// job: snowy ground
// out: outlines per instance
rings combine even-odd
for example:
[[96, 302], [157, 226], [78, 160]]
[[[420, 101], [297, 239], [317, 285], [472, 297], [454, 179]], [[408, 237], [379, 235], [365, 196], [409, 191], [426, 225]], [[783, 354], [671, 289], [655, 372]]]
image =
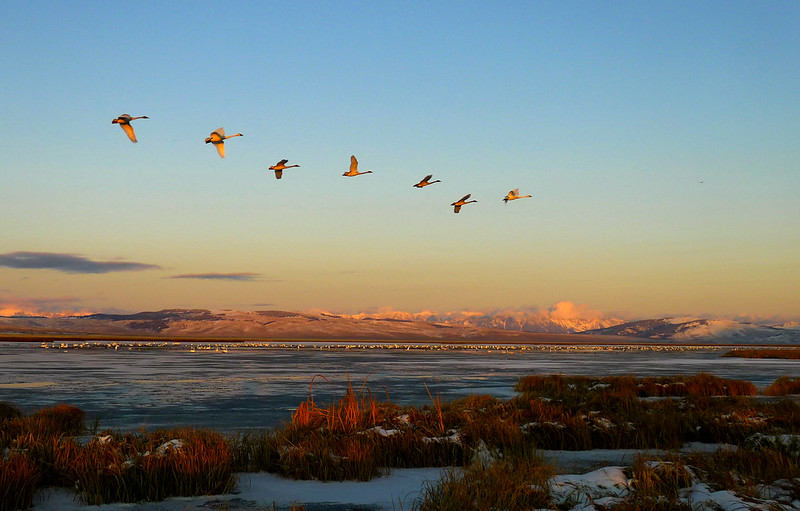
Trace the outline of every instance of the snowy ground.
[[[34, 500], [33, 511], [251, 511], [289, 510], [298, 503], [307, 511], [409, 511], [420, 498], [426, 485], [435, 483], [446, 469], [436, 468], [397, 469], [385, 476], [366, 482], [328, 482], [288, 480], [269, 473], [252, 473], [240, 474], [239, 482], [233, 493], [225, 495], [169, 499], [161, 502], [94, 506], [85, 506], [76, 501], [73, 495], [64, 489], [49, 489], [38, 492]], [[571, 473], [557, 475], [550, 482], [554, 504], [570, 507], [574, 511], [589, 511], [597, 509], [594, 504], [608, 506], [624, 498], [631, 490], [631, 481], [624, 470], [641, 451], [627, 450], [595, 450], [591, 451], [541, 451], [546, 461], [554, 462]], [[753, 509], [800, 509], [800, 500], [792, 501], [787, 492], [778, 486], [762, 488], [761, 500], [744, 499], [728, 491], [713, 491], [704, 482], [696, 481], [693, 485], [682, 490], [681, 499], [697, 510], [737, 511]], [[721, 447], [714, 445], [692, 444], [685, 447], [684, 451], [708, 451]], [[658, 455], [660, 451], [645, 451], [646, 454]]]

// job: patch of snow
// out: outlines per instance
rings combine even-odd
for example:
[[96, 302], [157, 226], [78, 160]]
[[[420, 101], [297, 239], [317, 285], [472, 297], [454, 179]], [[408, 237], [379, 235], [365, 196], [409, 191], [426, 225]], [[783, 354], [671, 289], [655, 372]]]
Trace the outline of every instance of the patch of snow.
[[179, 439], [173, 439], [159, 446], [156, 451], [156, 455], [162, 456], [166, 454], [168, 450], [170, 451], [174, 451], [178, 450], [183, 447], [183, 442]]
[[682, 317], [673, 317], [664, 319], [667, 323], [672, 324], [678, 325], [698, 321], [700, 321], [702, 318], [691, 316], [686, 316]]
[[495, 449], [489, 449], [486, 443], [481, 439], [477, 447], [473, 448], [471, 459], [472, 463], [479, 463], [484, 466], [490, 465], [502, 457], [502, 453]]
[[796, 458], [800, 457], [800, 435], [796, 434], [766, 435], [759, 433], [755, 433], [745, 440], [746, 445], [754, 447], [767, 447], [781, 450], [790, 456]]
[[752, 503], [747, 503], [730, 491], [725, 490], [719, 491], [713, 491], [704, 483], [698, 483], [689, 488], [683, 489], [678, 493], [681, 499], [691, 506], [692, 510], [737, 511], [755, 509], [768, 509], [760, 507], [753, 507]]
[[422, 440], [425, 443], [429, 443], [433, 442], [437, 443], [446, 442], [457, 444], [460, 444], [460, 437], [458, 431], [454, 430], [449, 430], [447, 436], [433, 437], [423, 437]]
[[572, 505], [588, 505], [601, 499], [619, 499], [625, 497], [630, 491], [630, 479], [624, 474], [623, 467], [615, 466], [601, 468], [585, 474], [577, 475], [570, 474], [554, 476], [550, 481], [550, 491], [554, 502], [557, 506]]
[[386, 430], [380, 426], [376, 426], [366, 430], [365, 433], [370, 432], [375, 433], [381, 436], [386, 437], [392, 436], [399, 433], [399, 430], [395, 429]]
[[243, 511], [255, 509], [273, 509], [273, 502], [278, 509], [290, 509], [294, 505], [300, 504], [310, 508], [310, 504], [341, 505], [335, 509], [343, 509], [345, 503], [360, 509], [377, 510], [412, 509], [415, 501], [421, 498], [424, 486], [439, 481], [447, 469], [436, 468], [393, 470], [387, 475], [368, 482], [352, 481], [322, 483], [318, 481], [284, 479], [271, 473], [252, 473], [240, 474], [240, 478], [234, 493], [215, 496], [187, 497], [172, 498], [159, 502], [144, 502], [133, 504], [118, 503], [95, 506], [86, 506], [80, 503], [72, 492], [62, 488], [49, 488], [37, 491], [31, 511], [154, 511], [211, 511], [217, 509], [228, 509], [232, 511]]

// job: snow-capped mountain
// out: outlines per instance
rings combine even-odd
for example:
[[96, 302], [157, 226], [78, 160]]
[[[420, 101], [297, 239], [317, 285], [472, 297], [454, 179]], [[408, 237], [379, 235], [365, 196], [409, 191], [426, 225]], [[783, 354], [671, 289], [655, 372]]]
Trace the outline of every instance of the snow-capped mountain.
[[753, 343], [758, 344], [800, 344], [800, 329], [795, 322], [772, 326], [739, 322], [731, 320], [717, 320], [689, 317], [674, 317], [636, 321], [605, 328], [591, 330], [586, 332], [591, 334], [629, 336], [641, 338], [667, 340], [678, 342], [711, 342], [723, 344]]
[[309, 313], [281, 311], [212, 311], [201, 309], [170, 309], [132, 314], [97, 314], [69, 317], [16, 316], [0, 318], [0, 334], [77, 335], [126, 335], [201, 338], [322, 339], [405, 340], [462, 342], [473, 341], [500, 342], [642, 342], [646, 341], [727, 344], [800, 344], [800, 324], [788, 323], [773, 326], [742, 322], [686, 317], [663, 318], [626, 322], [617, 318], [610, 318], [563, 302], [547, 310], [531, 309], [488, 312], [462, 311], [443, 313], [427, 311], [417, 313], [389, 310], [350, 315], [318, 311]]
[[415, 321], [430, 322], [448, 325], [488, 328], [526, 332], [570, 334], [612, 327], [625, 322], [625, 320], [606, 316], [599, 312], [566, 301], [557, 303], [548, 309], [529, 308], [483, 311], [475, 311], [465, 310], [445, 312], [424, 311], [413, 313], [389, 309], [351, 315], [338, 315], [342, 317], [348, 317], [354, 319], [387, 319], [399, 321]]

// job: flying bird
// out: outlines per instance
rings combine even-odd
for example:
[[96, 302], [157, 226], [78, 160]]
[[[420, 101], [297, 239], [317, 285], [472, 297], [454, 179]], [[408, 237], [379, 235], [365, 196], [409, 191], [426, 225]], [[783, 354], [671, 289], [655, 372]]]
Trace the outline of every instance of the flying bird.
[[285, 165], [288, 161], [287, 159], [283, 159], [273, 166], [269, 166], [269, 170], [273, 170], [275, 173], [276, 179], [281, 179], [282, 175], [282, 171], [288, 168], [299, 167], [301, 166], [297, 165]]
[[370, 170], [362, 172], [358, 172], [357, 168], [358, 166], [358, 162], [355, 156], [351, 154], [351, 160], [350, 167], [348, 172], [343, 173], [343, 176], [350, 177], [356, 176], [369, 173], [373, 172]]
[[451, 206], [454, 206], [454, 213], [459, 213], [462, 206], [466, 204], [471, 203], [477, 202], [477, 200], [473, 200], [469, 201], [467, 200], [471, 195], [472, 194], [467, 194], [459, 200], [453, 203], [451, 203]]
[[244, 136], [240, 133], [229, 136], [225, 136], [224, 129], [221, 127], [211, 133], [209, 137], [205, 139], [205, 143], [213, 143], [216, 148], [218, 153], [221, 158], [225, 158], [224, 140], [235, 137], [240, 136]]
[[117, 119], [112, 120], [112, 124], [119, 124], [128, 137], [133, 143], [137, 143], [137, 139], [135, 135], [134, 130], [130, 123], [132, 120], [141, 119], [147, 119], [147, 116], [132, 117], [128, 114], [123, 114], [116, 118]]
[[426, 186], [430, 185], [434, 183], [441, 182], [440, 180], [428, 181], [432, 178], [432, 174], [425, 176], [420, 182], [412, 186], [419, 188], [422, 188]]
[[524, 198], [529, 198], [532, 196], [530, 195], [519, 195], [519, 189], [512, 189], [514, 190], [509, 191], [507, 195], [503, 198], [504, 203], [508, 204], [508, 201]]

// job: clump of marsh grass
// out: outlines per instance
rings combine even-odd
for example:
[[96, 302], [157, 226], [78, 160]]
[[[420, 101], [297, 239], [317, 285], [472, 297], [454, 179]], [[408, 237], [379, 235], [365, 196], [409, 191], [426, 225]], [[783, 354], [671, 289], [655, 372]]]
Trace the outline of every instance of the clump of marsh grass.
[[689, 376], [680, 375], [665, 377], [651, 377], [639, 379], [631, 376], [613, 376], [600, 378], [580, 376], [546, 375], [534, 375], [520, 379], [515, 388], [520, 394], [532, 394], [550, 399], [558, 399], [565, 403], [584, 402], [591, 398], [609, 401], [629, 402], [635, 397], [731, 396], [747, 396], [757, 394], [757, 388], [749, 381], [722, 378], [704, 373]]
[[786, 348], [784, 349], [734, 349], [722, 355], [724, 357], [755, 358], [765, 358], [786, 359], [795, 360], [800, 359], [800, 349], [794, 348]]
[[12, 403], [0, 401], [0, 424], [1, 424], [9, 420], [18, 418], [22, 417], [22, 413], [18, 407]]
[[508, 458], [496, 461], [490, 464], [475, 462], [461, 469], [450, 469], [439, 482], [427, 486], [423, 491], [423, 498], [416, 508], [420, 511], [444, 511], [500, 509], [511, 511], [526, 510], [549, 507], [551, 503], [549, 480], [554, 475], [554, 469], [537, 458], [517, 459]]
[[691, 509], [691, 506], [681, 500], [681, 491], [691, 486], [694, 481], [693, 472], [680, 457], [675, 456], [665, 459], [659, 459], [640, 455], [635, 458], [630, 470], [631, 476], [631, 486], [633, 490], [630, 495], [617, 505], [614, 509], [658, 509], [662, 510], [681, 509]]
[[764, 395], [771, 396], [782, 396], [800, 394], [800, 377], [791, 378], [787, 376], [782, 376], [777, 379], [764, 390]]
[[236, 482], [233, 470], [232, 457], [227, 440], [218, 433], [202, 430], [181, 429], [167, 431], [161, 430], [148, 434], [96, 437], [80, 450], [67, 469], [69, 476], [73, 479], [82, 499], [86, 504], [93, 505], [114, 502], [158, 501], [169, 497], [220, 494], [230, 491]]
[[0, 457], [0, 510], [30, 509], [39, 477], [39, 472], [34, 461], [23, 453], [14, 452], [6, 457]]
[[446, 425], [459, 422], [438, 399], [432, 401], [433, 407], [404, 409], [387, 401], [379, 401], [366, 386], [366, 380], [357, 393], [348, 378], [347, 390], [343, 397], [329, 404], [317, 403], [311, 393], [312, 379], [308, 399], [299, 405], [288, 426], [276, 432], [274, 436], [275, 446], [271, 451], [269, 465], [277, 472], [284, 476], [302, 479], [335, 480], [368, 480], [383, 473], [386, 468], [440, 466], [461, 463], [464, 458], [465, 447], [451, 434], [447, 435]]
[[701, 472], [703, 476], [714, 488], [731, 490], [738, 494], [756, 498], [763, 498], [764, 490], [769, 487], [778, 488], [786, 493], [792, 501], [800, 500], [800, 460], [795, 456], [791, 456], [781, 449], [763, 447], [720, 450], [710, 454], [691, 454], [686, 461]]

